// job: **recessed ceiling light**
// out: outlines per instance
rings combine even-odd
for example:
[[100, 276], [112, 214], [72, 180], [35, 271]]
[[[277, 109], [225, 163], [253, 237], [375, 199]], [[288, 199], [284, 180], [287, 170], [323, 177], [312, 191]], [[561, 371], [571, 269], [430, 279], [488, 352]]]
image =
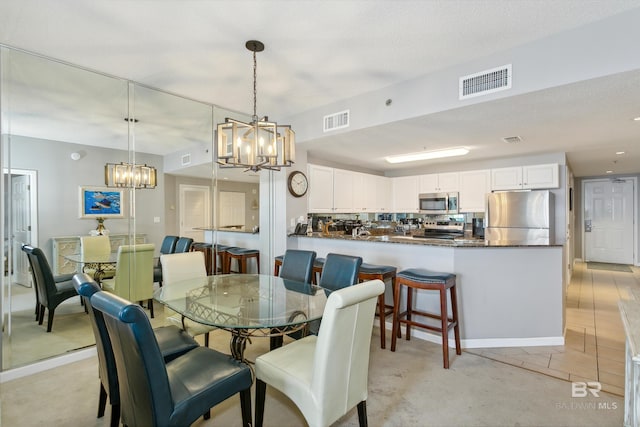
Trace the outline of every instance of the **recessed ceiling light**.
[[640, 116], [633, 118], [634, 121], [640, 121]]
[[442, 150], [418, 152], [399, 155], [389, 156], [385, 157], [385, 160], [390, 163], [399, 163], [440, 158], [456, 156], [465, 155], [470, 151], [465, 148], [460, 147], [456, 148]]
[[607, 170], [606, 173], [609, 174], [613, 173], [613, 171], [611, 170]]
[[518, 136], [513, 136], [509, 137], [503, 137], [502, 140], [506, 143], [517, 143], [522, 142], [522, 139]]
[[623, 151], [618, 151], [617, 150], [616, 155], [622, 155], [626, 153]]

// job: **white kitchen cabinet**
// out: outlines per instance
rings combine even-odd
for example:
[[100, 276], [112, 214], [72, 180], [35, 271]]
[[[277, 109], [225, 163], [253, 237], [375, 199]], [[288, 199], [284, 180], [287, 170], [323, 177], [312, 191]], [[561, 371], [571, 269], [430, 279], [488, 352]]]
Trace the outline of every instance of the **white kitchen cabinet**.
[[494, 169], [491, 170], [491, 190], [507, 190], [530, 189], [538, 189], [559, 188], [558, 164], [544, 164], [540, 165], [535, 165]]
[[395, 212], [417, 213], [419, 209], [418, 204], [418, 197], [419, 193], [418, 189], [419, 181], [418, 176], [407, 176], [405, 177], [397, 177], [391, 178], [392, 182], [392, 190], [393, 208]]
[[334, 189], [333, 185], [334, 169], [329, 167], [308, 164], [309, 189], [308, 196], [308, 213], [333, 213], [333, 205]]
[[333, 169], [333, 211], [336, 213], [350, 213], [354, 211], [354, 176], [355, 172], [338, 169]]
[[368, 190], [375, 195], [375, 212], [391, 212], [392, 210], [391, 179], [383, 176], [378, 176], [374, 175], [373, 177], [374, 179], [370, 181], [373, 186], [373, 190]]
[[485, 170], [466, 171], [459, 173], [459, 198], [458, 203], [460, 212], [485, 212], [486, 194], [491, 191], [491, 170], [487, 169]]
[[455, 192], [459, 191], [459, 172], [452, 172], [450, 173], [431, 174], [419, 175], [419, 193]]

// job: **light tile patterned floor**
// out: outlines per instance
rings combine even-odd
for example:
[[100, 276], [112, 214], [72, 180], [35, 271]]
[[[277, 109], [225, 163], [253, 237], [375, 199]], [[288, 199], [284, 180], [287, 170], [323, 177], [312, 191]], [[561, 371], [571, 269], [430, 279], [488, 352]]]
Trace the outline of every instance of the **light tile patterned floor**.
[[586, 263], [576, 263], [570, 284], [567, 289], [565, 346], [557, 346], [505, 348], [471, 349], [465, 351], [569, 381], [600, 381], [603, 390], [619, 395], [624, 395], [624, 359], [625, 339], [623, 327], [618, 308], [618, 300], [633, 298], [632, 291], [640, 291], [640, 269], [634, 266], [633, 273], [587, 269]]

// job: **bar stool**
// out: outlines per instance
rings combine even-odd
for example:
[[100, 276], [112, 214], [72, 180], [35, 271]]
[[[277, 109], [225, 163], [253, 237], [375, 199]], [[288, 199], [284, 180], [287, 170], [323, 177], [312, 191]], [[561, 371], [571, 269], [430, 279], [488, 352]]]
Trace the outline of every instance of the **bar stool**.
[[212, 275], [215, 270], [214, 267], [215, 262], [213, 256], [212, 244], [200, 242], [194, 242], [191, 246], [190, 251], [200, 251], [204, 253], [205, 265], [207, 275]]
[[[396, 334], [400, 329], [400, 323], [406, 324], [406, 339], [410, 341], [410, 327], [415, 326], [441, 333], [442, 337], [443, 358], [445, 370], [449, 368], [448, 334], [449, 329], [454, 328], [456, 354], [461, 355], [458, 314], [456, 292], [456, 274], [435, 272], [424, 269], [415, 268], [401, 271], [397, 273], [395, 294], [394, 301], [396, 301], [393, 316], [393, 329], [391, 351], [395, 351], [396, 343]], [[432, 290], [440, 291], [440, 314], [436, 314], [417, 310], [412, 307], [413, 289]], [[440, 320], [441, 326], [437, 327], [411, 320], [413, 314]], [[400, 313], [400, 298], [402, 286], [407, 286], [407, 306], [406, 311]], [[448, 316], [446, 290], [450, 291], [452, 317]]]
[[325, 259], [326, 258], [316, 258], [314, 261], [312, 277], [312, 284], [318, 284], [319, 282], [319, 277], [317, 276], [321, 276], [324, 267]]
[[250, 249], [235, 247], [233, 247], [226, 250], [227, 257], [226, 258], [226, 270], [231, 273], [231, 263], [234, 259], [238, 261], [238, 267], [239, 273], [243, 274], [247, 272], [247, 260], [255, 257], [258, 275], [260, 271], [259, 264], [260, 264], [259, 257], [259, 250], [255, 249]]
[[[359, 270], [358, 278], [360, 282], [377, 279], [381, 280], [386, 283], [387, 281], [391, 281], [392, 293], [394, 300], [393, 305], [387, 305], [385, 302], [385, 296], [383, 292], [378, 298], [378, 313], [376, 313], [380, 320], [380, 328], [381, 348], [386, 349], [386, 322], [385, 320], [388, 315], [393, 314], [393, 310], [396, 304], [395, 298], [396, 278], [396, 266], [376, 265], [366, 263], [362, 263]], [[399, 328], [398, 330], [398, 337], [401, 337]]]
[[280, 256], [276, 256], [274, 260], [274, 276], [279, 276], [280, 269], [283, 263], [284, 255], [278, 255]]
[[214, 274], [229, 274], [228, 265], [228, 250], [236, 247], [219, 244], [216, 244], [214, 247], [213, 268]]

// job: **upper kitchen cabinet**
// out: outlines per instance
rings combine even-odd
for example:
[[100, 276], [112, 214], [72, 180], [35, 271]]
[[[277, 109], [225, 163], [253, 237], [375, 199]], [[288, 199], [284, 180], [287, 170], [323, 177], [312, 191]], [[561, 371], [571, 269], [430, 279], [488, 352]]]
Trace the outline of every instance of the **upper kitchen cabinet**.
[[308, 164], [309, 189], [308, 196], [308, 213], [333, 213], [333, 198], [334, 194], [333, 185], [334, 172], [333, 168], [322, 166]]
[[491, 190], [508, 190], [531, 189], [538, 189], [559, 188], [558, 164], [544, 164], [540, 165], [536, 165], [495, 169], [491, 169]]
[[362, 173], [354, 173], [353, 200], [353, 204], [354, 212], [389, 212], [391, 209], [390, 203], [391, 199], [390, 183], [390, 179], [386, 177]]
[[333, 169], [333, 211], [337, 213], [349, 213], [354, 211], [354, 172], [340, 169]]
[[429, 174], [419, 176], [419, 193], [455, 192], [459, 191], [459, 172], [453, 172], [451, 173]]
[[491, 170], [485, 170], [467, 171], [459, 173], [459, 208], [460, 212], [485, 212], [485, 202], [486, 194], [491, 191], [490, 182], [491, 184]]
[[391, 178], [392, 184], [392, 190], [393, 208], [395, 212], [416, 213], [418, 212], [419, 178], [418, 176], [406, 176], [404, 177], [397, 177]]

